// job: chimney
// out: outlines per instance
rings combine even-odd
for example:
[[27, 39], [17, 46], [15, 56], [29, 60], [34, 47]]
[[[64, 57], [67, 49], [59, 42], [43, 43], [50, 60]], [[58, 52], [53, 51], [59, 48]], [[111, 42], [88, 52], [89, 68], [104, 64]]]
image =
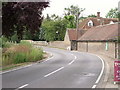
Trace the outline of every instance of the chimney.
[[97, 12], [97, 18], [100, 18], [100, 12]]

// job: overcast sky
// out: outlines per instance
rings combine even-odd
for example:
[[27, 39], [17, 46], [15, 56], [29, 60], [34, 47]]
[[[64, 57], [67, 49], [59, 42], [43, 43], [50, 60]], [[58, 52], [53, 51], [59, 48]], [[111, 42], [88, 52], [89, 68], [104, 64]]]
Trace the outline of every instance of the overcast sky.
[[101, 12], [101, 16], [104, 17], [105, 17], [106, 13], [112, 8], [118, 7], [118, 3], [120, 0], [50, 0], [50, 7], [47, 7], [44, 11], [43, 13], [45, 17], [47, 13], [48, 14], [51, 14], [49, 15], [55, 14], [61, 16], [62, 16], [64, 12], [64, 8], [69, 7], [71, 5], [77, 5], [81, 8], [85, 8], [86, 10], [81, 14], [84, 16], [85, 16], [93, 14], [95, 14], [95, 16], [97, 12]]

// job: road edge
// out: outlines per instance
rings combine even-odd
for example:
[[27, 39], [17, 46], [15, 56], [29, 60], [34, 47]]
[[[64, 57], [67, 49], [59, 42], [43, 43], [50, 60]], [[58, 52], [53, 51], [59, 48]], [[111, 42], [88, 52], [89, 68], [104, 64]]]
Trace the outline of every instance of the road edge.
[[48, 60], [52, 58], [53, 56], [53, 54], [49, 52], [45, 52], [50, 54], [50, 56], [46, 58], [41, 60], [34, 63], [23, 66], [20, 66], [13, 69], [2, 72], [0, 72], [0, 75], [11, 72], [16, 71], [22, 69], [27, 68], [34, 65]]

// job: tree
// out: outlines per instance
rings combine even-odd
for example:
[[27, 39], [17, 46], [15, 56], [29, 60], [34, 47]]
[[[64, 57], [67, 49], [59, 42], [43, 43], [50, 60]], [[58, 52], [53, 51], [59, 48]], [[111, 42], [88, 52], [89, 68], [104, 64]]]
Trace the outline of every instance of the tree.
[[2, 31], [3, 35], [5, 35], [7, 37], [12, 37], [10, 36], [14, 35], [14, 26], [16, 26], [17, 34], [18, 34], [18, 38], [21, 39], [23, 38], [24, 28], [25, 26], [30, 32], [31, 34], [32, 32], [32, 37], [34, 37], [33, 34], [34, 36], [36, 32], [39, 32], [39, 27], [41, 26], [42, 18], [43, 20], [42, 13], [43, 9], [47, 7], [48, 7], [49, 2], [3, 2], [2, 5], [2, 27], [3, 33]]
[[18, 37], [16, 30], [13, 36], [11, 36], [11, 41], [15, 42], [14, 43], [19, 41], [18, 38]]
[[75, 28], [76, 26], [76, 24], [74, 20], [75, 20], [74, 16], [73, 15], [69, 15], [64, 17], [67, 21], [68, 25], [67, 23], [67, 28]]
[[112, 7], [111, 11], [110, 9], [106, 16], [106, 18], [119, 18], [119, 13], [118, 8], [114, 8], [114, 10]]
[[32, 36], [29, 30], [28, 31], [26, 27], [24, 27], [23, 36], [22, 35], [24, 41], [25, 40], [31, 40], [32, 38]]
[[[41, 28], [42, 32], [41, 30], [42, 33], [40, 35], [40, 39], [43, 40], [49, 41], [53, 41], [60, 40], [58, 41], [64, 40], [64, 38], [66, 30], [67, 24], [65, 19], [61, 19], [60, 16], [57, 20], [56, 17], [53, 21], [53, 19], [48, 20], [46, 19], [45, 18], [42, 24]], [[42, 38], [43, 37], [45, 38]]]
[[92, 14], [90, 15], [87, 16], [89, 17], [98, 17], [96, 15]]
[[[66, 8], [65, 9], [65, 16], [71, 16], [69, 17], [74, 16], [74, 21], [73, 22], [75, 26], [77, 25], [80, 18], [80, 14], [86, 9], [84, 8], [80, 8], [77, 6], [71, 5], [70, 7]], [[70, 19], [66, 19], [69, 21], [69, 20], [72, 21]], [[73, 18], [72, 17], [72, 19], [73, 19]], [[74, 29], [74, 26], [73, 27]]]

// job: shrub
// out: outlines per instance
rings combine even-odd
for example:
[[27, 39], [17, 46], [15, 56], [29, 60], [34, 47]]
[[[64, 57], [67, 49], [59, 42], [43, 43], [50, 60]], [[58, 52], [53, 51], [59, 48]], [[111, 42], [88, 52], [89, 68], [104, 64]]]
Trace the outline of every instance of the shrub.
[[26, 53], [22, 53], [20, 52], [15, 54], [13, 60], [14, 58], [14, 64], [23, 63], [27, 61], [26, 58]]
[[43, 57], [43, 51], [40, 49], [32, 48], [30, 53], [29, 54], [28, 58], [30, 58], [30, 61], [34, 62], [35, 61], [41, 60]]
[[19, 42], [18, 36], [16, 31], [13, 36], [12, 34], [11, 41], [13, 41], [15, 44], [15, 42]]
[[8, 48], [14, 45], [14, 43], [9, 41], [9, 39], [3, 36], [1, 36], [0, 41], [0, 47], [4, 48]]
[[24, 45], [30, 47], [32, 47], [32, 44], [30, 42], [22, 40], [21, 42], [20, 40], [20, 45]]

